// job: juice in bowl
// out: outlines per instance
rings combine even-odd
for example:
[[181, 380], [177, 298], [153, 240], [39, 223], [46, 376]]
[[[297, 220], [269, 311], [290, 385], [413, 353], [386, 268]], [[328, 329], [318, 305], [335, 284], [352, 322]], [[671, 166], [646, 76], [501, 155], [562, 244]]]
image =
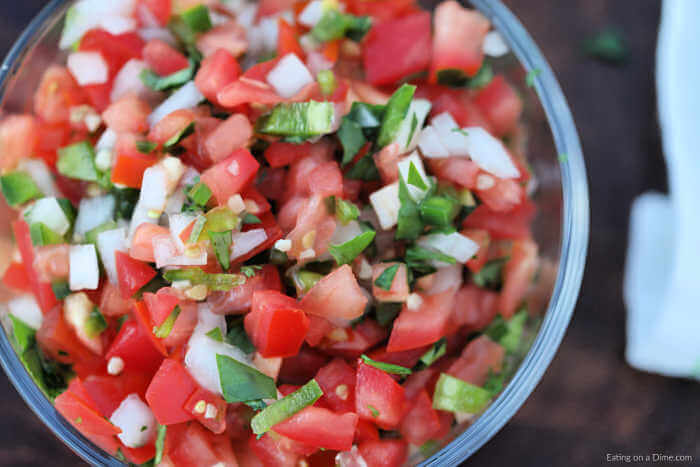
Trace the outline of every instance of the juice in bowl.
[[218, 465], [402, 465], [425, 461], [448, 466], [467, 457], [499, 429], [527, 397], [551, 359], [569, 320], [580, 282], [588, 227], [585, 174], [574, 126], [552, 73], [515, 20], [497, 3], [468, 8], [453, 1], [439, 2], [431, 13], [406, 0], [281, 2], [85, 1], [49, 3], [9, 55], [2, 84], [4, 117], [0, 124], [1, 186], [6, 206], [3, 333], [0, 354], [4, 368], [32, 409], [77, 453], [93, 464]]

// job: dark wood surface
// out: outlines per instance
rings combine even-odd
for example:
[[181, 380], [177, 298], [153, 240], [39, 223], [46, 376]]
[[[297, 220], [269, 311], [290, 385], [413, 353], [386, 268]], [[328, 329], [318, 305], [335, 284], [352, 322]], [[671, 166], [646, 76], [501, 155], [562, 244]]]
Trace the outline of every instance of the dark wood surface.
[[[638, 194], [651, 188], [665, 190], [665, 180], [656, 115], [654, 85], [654, 55], [661, 0], [506, 0], [534, 37], [555, 70], [571, 105], [582, 139], [590, 179], [592, 214], [590, 253], [581, 297], [571, 326], [554, 361], [538, 388], [512, 421], [467, 464], [479, 466], [583, 466], [604, 464], [606, 453], [643, 454], [651, 453], [690, 454], [700, 463], [699, 427], [696, 412], [699, 391], [696, 383], [645, 374], [629, 368], [623, 360], [625, 318], [621, 289], [630, 201]], [[0, 466], [72, 466], [81, 463], [29, 411], [4, 376], [0, 376]], [[630, 60], [624, 67], [611, 67], [589, 60], [580, 54], [580, 41], [606, 26], [617, 26], [629, 40]], [[0, 52], [4, 55], [13, 41], [44, 2], [40, 0], [24, 0], [20, 2], [3, 2], [0, 18]]]

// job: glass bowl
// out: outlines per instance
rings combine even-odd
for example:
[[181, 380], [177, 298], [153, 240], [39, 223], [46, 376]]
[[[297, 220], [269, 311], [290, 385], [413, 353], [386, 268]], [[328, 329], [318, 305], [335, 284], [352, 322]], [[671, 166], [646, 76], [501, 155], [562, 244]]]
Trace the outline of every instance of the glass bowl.
[[[535, 198], [539, 213], [533, 227], [534, 236], [539, 245], [544, 264], [549, 266], [539, 298], [546, 311], [528, 330], [531, 336], [522, 352], [520, 365], [499, 396], [478, 418], [457, 427], [439, 451], [427, 459], [419, 452], [413, 454], [409, 461], [426, 465], [458, 465], [485, 443], [513, 416], [533, 390], [553, 358], [568, 325], [576, 302], [583, 274], [588, 240], [589, 220], [587, 182], [581, 147], [571, 113], [555, 76], [538, 48], [514, 15], [499, 0], [470, 0], [471, 5], [487, 16], [509, 45], [513, 53], [497, 67], [514, 83], [521, 83], [519, 91], [525, 102], [525, 121], [521, 139], [538, 182]], [[60, 58], [57, 48], [63, 18], [71, 0], [53, 0], [47, 4], [19, 38], [4, 61], [0, 70], [0, 107], [3, 113], [25, 112], [31, 109], [31, 97], [47, 64]], [[103, 466], [120, 466], [121, 462], [98, 449], [64, 420], [34, 383], [17, 356], [5, 332], [0, 332], [0, 362], [8, 377], [24, 400], [34, 412], [67, 446], [88, 463]], [[0, 215], [7, 221], [0, 224], [0, 242], [8, 244], [12, 238], [9, 226], [10, 211], [2, 205]], [[527, 70], [534, 79], [532, 87], [524, 86]], [[424, 7], [433, 7], [439, 2], [426, 0]], [[0, 299], [7, 298], [8, 291], [0, 290]]]

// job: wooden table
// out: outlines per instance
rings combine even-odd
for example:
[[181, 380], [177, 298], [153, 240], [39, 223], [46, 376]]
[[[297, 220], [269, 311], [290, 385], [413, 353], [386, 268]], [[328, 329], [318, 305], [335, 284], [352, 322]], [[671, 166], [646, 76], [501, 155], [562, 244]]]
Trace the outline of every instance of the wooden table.
[[[652, 453], [689, 454], [700, 460], [700, 429], [695, 412], [699, 391], [696, 383], [653, 376], [632, 370], [623, 362], [625, 317], [621, 290], [630, 200], [649, 188], [664, 189], [665, 180], [656, 115], [654, 85], [654, 55], [660, 0], [506, 0], [539, 44], [555, 70], [572, 107], [584, 145], [591, 190], [592, 217], [590, 255], [580, 301], [571, 326], [555, 360], [533, 395], [512, 421], [467, 464], [479, 466], [539, 466], [600, 465], [608, 453], [643, 454]], [[0, 376], [0, 464], [16, 466], [52, 465], [56, 467], [76, 465], [79, 461], [33, 416], [6, 379]], [[606, 26], [616, 26], [626, 35], [632, 53], [625, 67], [611, 67], [586, 59], [580, 52], [580, 41]], [[44, 2], [39, 0], [5, 3], [0, 18], [0, 51], [4, 54], [18, 34]]]

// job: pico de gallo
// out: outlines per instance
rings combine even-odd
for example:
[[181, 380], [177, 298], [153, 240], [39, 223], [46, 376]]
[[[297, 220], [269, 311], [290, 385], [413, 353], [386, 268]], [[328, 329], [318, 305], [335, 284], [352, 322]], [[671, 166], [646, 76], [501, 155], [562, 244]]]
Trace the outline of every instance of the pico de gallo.
[[511, 80], [497, 71], [499, 59], [510, 51], [483, 15], [452, 0], [440, 3], [432, 13], [420, 10], [413, 0], [209, 0], [79, 0], [68, 10], [60, 42], [63, 60], [46, 68], [27, 114], [6, 115], [0, 123], [0, 188], [13, 213], [14, 253], [1, 281], [16, 297], [7, 302], [3, 320], [25, 368], [67, 422], [104, 451], [128, 463], [169, 466], [290, 466], [294, 465], [401, 466], [416, 452], [434, 453], [458, 424], [462, 426], [485, 409], [511, 373], [527, 320], [539, 311], [526, 306], [540, 260], [529, 227], [535, 215], [532, 177], [522, 149], [522, 101]]

